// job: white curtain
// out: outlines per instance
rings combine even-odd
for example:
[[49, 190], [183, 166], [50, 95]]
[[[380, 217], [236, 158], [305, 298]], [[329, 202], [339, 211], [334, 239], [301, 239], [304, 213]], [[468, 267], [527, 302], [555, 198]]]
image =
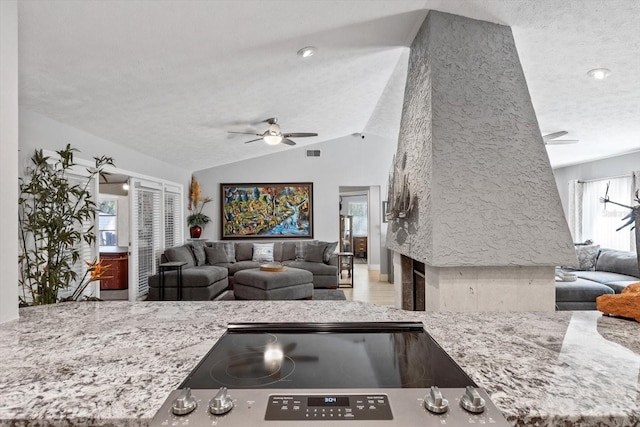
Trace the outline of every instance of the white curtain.
[[574, 242], [582, 242], [582, 211], [583, 187], [581, 182], [577, 180], [569, 181], [568, 218], [568, 223], [572, 237]]
[[[582, 183], [582, 224], [579, 242], [590, 239], [602, 247], [627, 251], [633, 250], [632, 242], [634, 233], [630, 231], [631, 225], [616, 231], [628, 221], [622, 219], [630, 213], [628, 206], [632, 205], [633, 184], [631, 176], [627, 177], [615, 178], [586, 182]], [[602, 203], [606, 195], [612, 203]], [[614, 203], [622, 204], [626, 206], [620, 206]]]
[[[640, 171], [633, 171], [633, 200], [631, 204], [635, 207], [636, 206], [640, 205]], [[633, 251], [637, 251], [636, 245], [635, 234], [632, 235], [631, 250]], [[634, 229], [634, 233], [636, 232]]]
[[640, 196], [640, 171], [634, 171], [633, 174], [633, 188], [634, 196], [633, 194], [634, 200], [634, 206], [640, 203], [640, 201], [636, 200], [635, 197], [636, 191]]

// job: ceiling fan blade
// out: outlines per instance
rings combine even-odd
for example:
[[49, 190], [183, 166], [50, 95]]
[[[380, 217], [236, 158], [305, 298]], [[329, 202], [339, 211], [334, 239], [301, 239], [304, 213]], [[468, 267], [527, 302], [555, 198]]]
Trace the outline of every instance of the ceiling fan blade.
[[297, 137], [295, 138], [302, 137], [311, 137], [318, 136], [318, 134], [316, 133], [284, 133], [283, 136], [284, 138], [293, 137]]
[[262, 134], [258, 134], [253, 132], [247, 132], [231, 131], [227, 131], [228, 133], [237, 134], [253, 135], [262, 136]]
[[281, 143], [292, 146], [296, 145], [297, 144], [293, 141], [289, 139], [285, 138], [282, 139]]
[[263, 138], [260, 138], [252, 140], [248, 141], [245, 141], [245, 145], [247, 143], [249, 143], [257, 141], [263, 140]]
[[562, 145], [578, 143], [580, 141], [578, 140], [551, 140], [545, 143], [547, 145]]
[[567, 134], [569, 132], [565, 131], [558, 131], [560, 132], [556, 132], [549, 134], [545, 135], [542, 137], [544, 142], [546, 142], [563, 136]]

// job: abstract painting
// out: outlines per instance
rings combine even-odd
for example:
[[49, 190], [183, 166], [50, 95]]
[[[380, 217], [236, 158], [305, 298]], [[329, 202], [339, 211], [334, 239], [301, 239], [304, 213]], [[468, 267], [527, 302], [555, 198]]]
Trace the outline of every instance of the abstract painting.
[[313, 183], [265, 183], [263, 184], [221, 184], [221, 205], [222, 239], [265, 238], [313, 238]]

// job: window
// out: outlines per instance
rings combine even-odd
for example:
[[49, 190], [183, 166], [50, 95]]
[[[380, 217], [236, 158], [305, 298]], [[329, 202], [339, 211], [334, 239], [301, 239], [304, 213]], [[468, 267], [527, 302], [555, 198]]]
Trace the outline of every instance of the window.
[[107, 199], [101, 197], [98, 212], [99, 210], [99, 219], [98, 223], [99, 229], [99, 246], [117, 246], [117, 200], [113, 199]]
[[173, 247], [182, 244], [182, 232], [183, 228], [182, 215], [182, 204], [181, 189], [176, 187], [165, 185], [164, 194], [164, 247], [167, 248]]
[[365, 202], [348, 202], [348, 215], [351, 215], [353, 218], [353, 236], [366, 236], [368, 233], [368, 204]]
[[[582, 187], [582, 198], [580, 202], [582, 210], [581, 233], [581, 241], [590, 239], [604, 248], [628, 251], [635, 250], [635, 235], [631, 230], [633, 224], [621, 228], [629, 219], [624, 219], [631, 211], [627, 206], [634, 206], [632, 176], [591, 181], [580, 183]], [[606, 195], [612, 203], [604, 203], [603, 199]]]

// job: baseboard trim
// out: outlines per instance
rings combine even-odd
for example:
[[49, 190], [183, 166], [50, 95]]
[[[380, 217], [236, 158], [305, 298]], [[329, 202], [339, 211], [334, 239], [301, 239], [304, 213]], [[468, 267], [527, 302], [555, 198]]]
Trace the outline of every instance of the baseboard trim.
[[379, 271], [380, 269], [380, 264], [368, 264], [368, 270], [375, 270]]

